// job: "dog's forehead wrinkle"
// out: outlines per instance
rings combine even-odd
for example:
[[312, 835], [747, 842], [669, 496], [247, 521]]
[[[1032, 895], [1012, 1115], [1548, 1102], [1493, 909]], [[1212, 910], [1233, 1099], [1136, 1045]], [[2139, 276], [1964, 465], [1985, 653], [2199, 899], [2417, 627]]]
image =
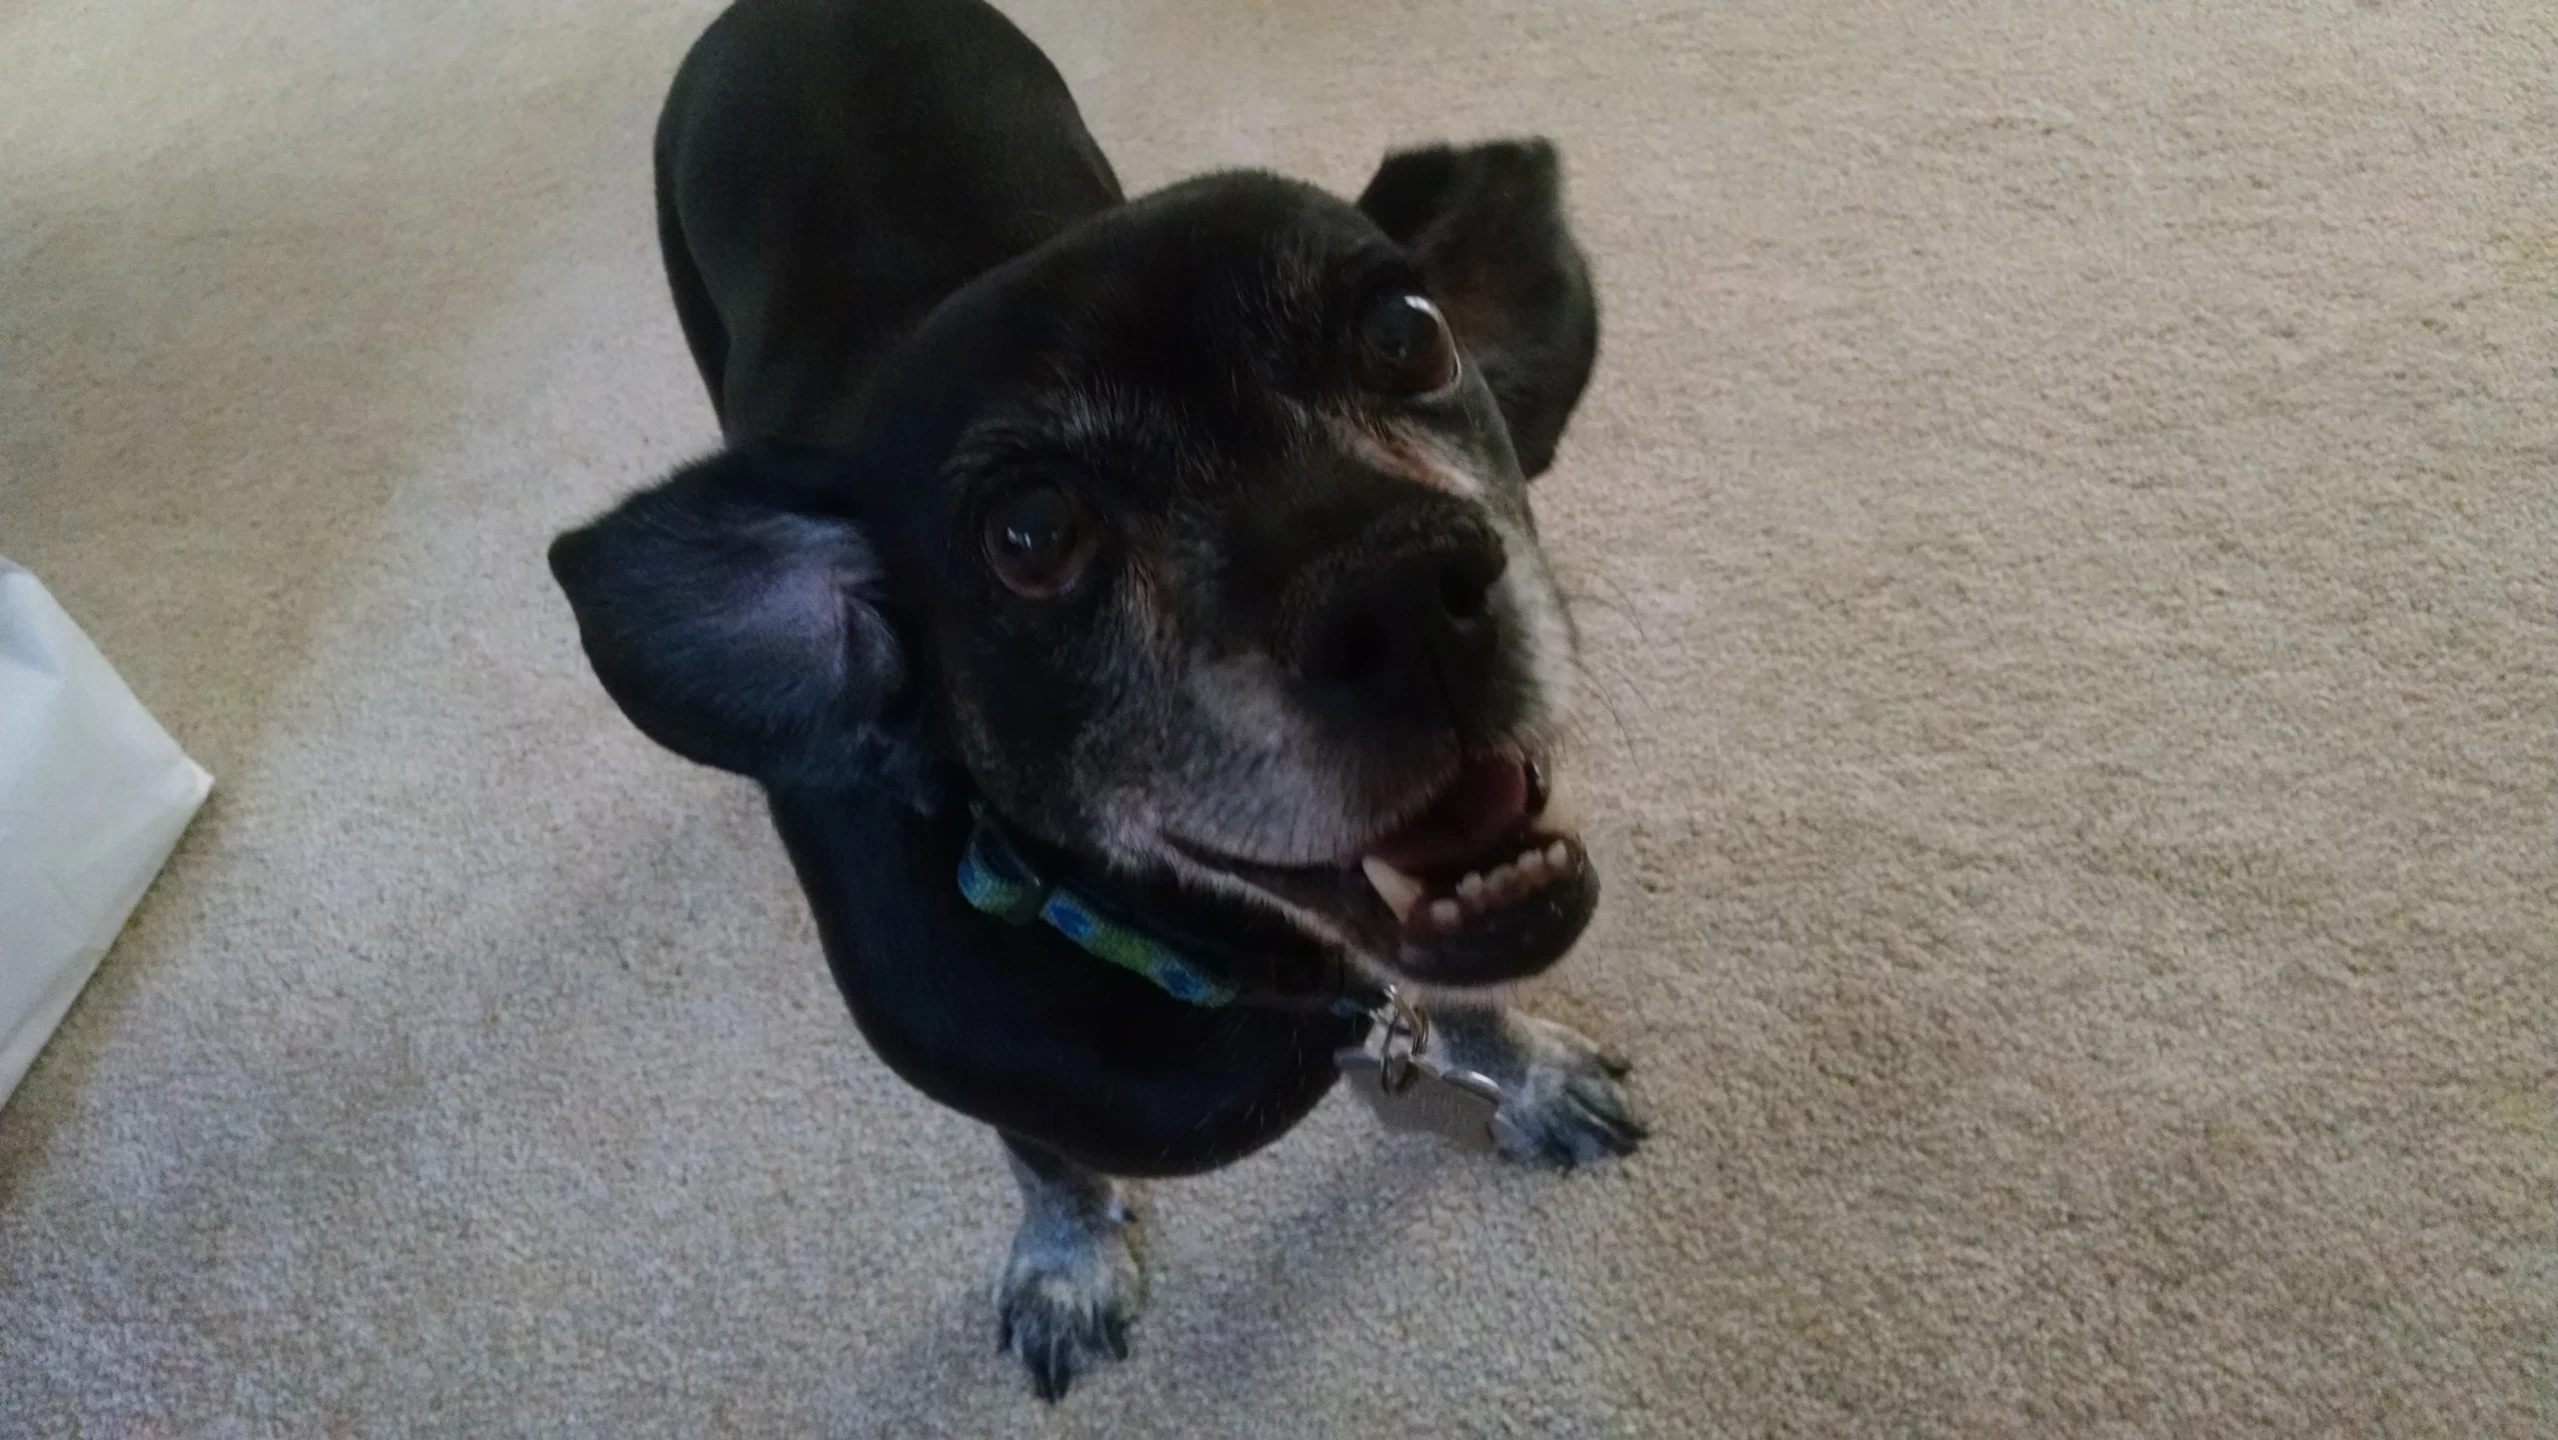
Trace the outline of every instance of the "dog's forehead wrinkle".
[[970, 426], [953, 452], [945, 471], [961, 483], [996, 483], [1015, 472], [1053, 466], [1062, 476], [1094, 487], [1097, 498], [1134, 505], [1131, 515], [1140, 519], [1154, 512], [1171, 519], [1183, 491], [1197, 488], [1194, 475], [1210, 463], [1202, 425], [1175, 399], [1139, 385], [1099, 378], [1043, 387], [1011, 397]]
[[1174, 419], [1142, 388], [1112, 377], [1106, 372], [1085, 370], [1060, 373], [1052, 382], [1033, 388], [985, 423], [990, 436], [1017, 444], [1064, 447], [1080, 452], [1107, 451], [1133, 436], [1151, 434], [1164, 428]]

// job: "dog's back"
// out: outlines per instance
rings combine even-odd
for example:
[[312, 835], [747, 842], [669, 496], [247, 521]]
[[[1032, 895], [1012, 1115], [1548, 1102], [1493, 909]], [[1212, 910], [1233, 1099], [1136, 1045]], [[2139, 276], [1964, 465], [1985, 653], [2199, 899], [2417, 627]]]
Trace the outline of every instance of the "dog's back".
[[741, 0], [710, 27], [680, 67], [655, 137], [661, 250], [681, 323], [727, 435], [819, 442], [846, 438], [875, 353], [960, 285], [1122, 197], [1118, 183], [1057, 72], [1031, 41], [983, 0]]

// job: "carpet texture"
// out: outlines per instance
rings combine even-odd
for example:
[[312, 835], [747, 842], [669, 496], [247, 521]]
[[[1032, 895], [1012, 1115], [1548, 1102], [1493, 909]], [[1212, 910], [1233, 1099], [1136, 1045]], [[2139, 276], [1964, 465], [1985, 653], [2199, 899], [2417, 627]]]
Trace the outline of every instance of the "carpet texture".
[[1344, 1100], [1248, 1163], [1147, 1195], [1153, 1294], [1132, 1358], [1048, 1412], [993, 1350], [988, 1286], [1016, 1213], [993, 1143], [898, 1085], [855, 1038], [754, 794], [652, 749], [606, 703], [541, 564], [547, 537], [714, 441], [653, 255], [646, 139], [665, 83], [708, 4], [19, 3], [0, 13], [0, 551], [36, 570], [218, 782], [214, 800], [0, 1123], [0, 1434], [45, 1435], [2528, 1436], [2558, 1425], [2558, 891], [2552, 872], [2558, 501], [2558, 12], [2547, 6], [1508, 4], [1014, 0], [1134, 189], [1217, 165], [1267, 164], [1353, 193], [1390, 143], [1535, 130], [1558, 138], [1607, 311], [1601, 371], [1540, 498], [1600, 684], [1581, 764], [1610, 895], [1587, 941], [1535, 1003], [1632, 1051], [1656, 1140], [1633, 1164], [1556, 1179], [1383, 1138]]

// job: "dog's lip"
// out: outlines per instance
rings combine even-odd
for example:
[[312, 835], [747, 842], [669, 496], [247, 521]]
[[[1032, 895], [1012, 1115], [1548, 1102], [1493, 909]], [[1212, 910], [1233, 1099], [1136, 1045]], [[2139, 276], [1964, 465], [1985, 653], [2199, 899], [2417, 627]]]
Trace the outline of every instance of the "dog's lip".
[[1510, 745], [1471, 752], [1372, 827], [1365, 836], [1322, 859], [1274, 859], [1251, 856], [1166, 831], [1163, 838], [1190, 859], [1216, 868], [1248, 873], [1359, 873], [1363, 862], [1373, 855], [1401, 868], [1431, 869], [1484, 852], [1497, 840], [1543, 818], [1553, 792], [1546, 758], [1524, 746]]
[[1168, 837], [1190, 859], [1324, 917], [1349, 945], [1406, 978], [1458, 987], [1494, 984], [1536, 973], [1558, 960], [1578, 937], [1596, 906], [1597, 876], [1541, 759], [1517, 748], [1470, 756], [1453, 774], [1425, 790], [1412, 813], [1364, 842], [1350, 860], [1291, 865], [1248, 860]]
[[1361, 861], [1373, 857], [1404, 871], [1418, 871], [1479, 856], [1526, 820], [1541, 787], [1536, 764], [1522, 752], [1502, 751], [1470, 757], [1413, 818], [1360, 848]]

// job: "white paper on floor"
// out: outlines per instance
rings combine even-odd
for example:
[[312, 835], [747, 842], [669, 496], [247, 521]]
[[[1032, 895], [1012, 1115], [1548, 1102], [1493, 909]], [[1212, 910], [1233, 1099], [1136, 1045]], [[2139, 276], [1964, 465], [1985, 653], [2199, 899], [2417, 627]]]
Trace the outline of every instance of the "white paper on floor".
[[88, 980], [209, 791], [211, 779], [152, 718], [105, 659], [30, 571], [0, 558], [0, 1103], [7, 1098]]

